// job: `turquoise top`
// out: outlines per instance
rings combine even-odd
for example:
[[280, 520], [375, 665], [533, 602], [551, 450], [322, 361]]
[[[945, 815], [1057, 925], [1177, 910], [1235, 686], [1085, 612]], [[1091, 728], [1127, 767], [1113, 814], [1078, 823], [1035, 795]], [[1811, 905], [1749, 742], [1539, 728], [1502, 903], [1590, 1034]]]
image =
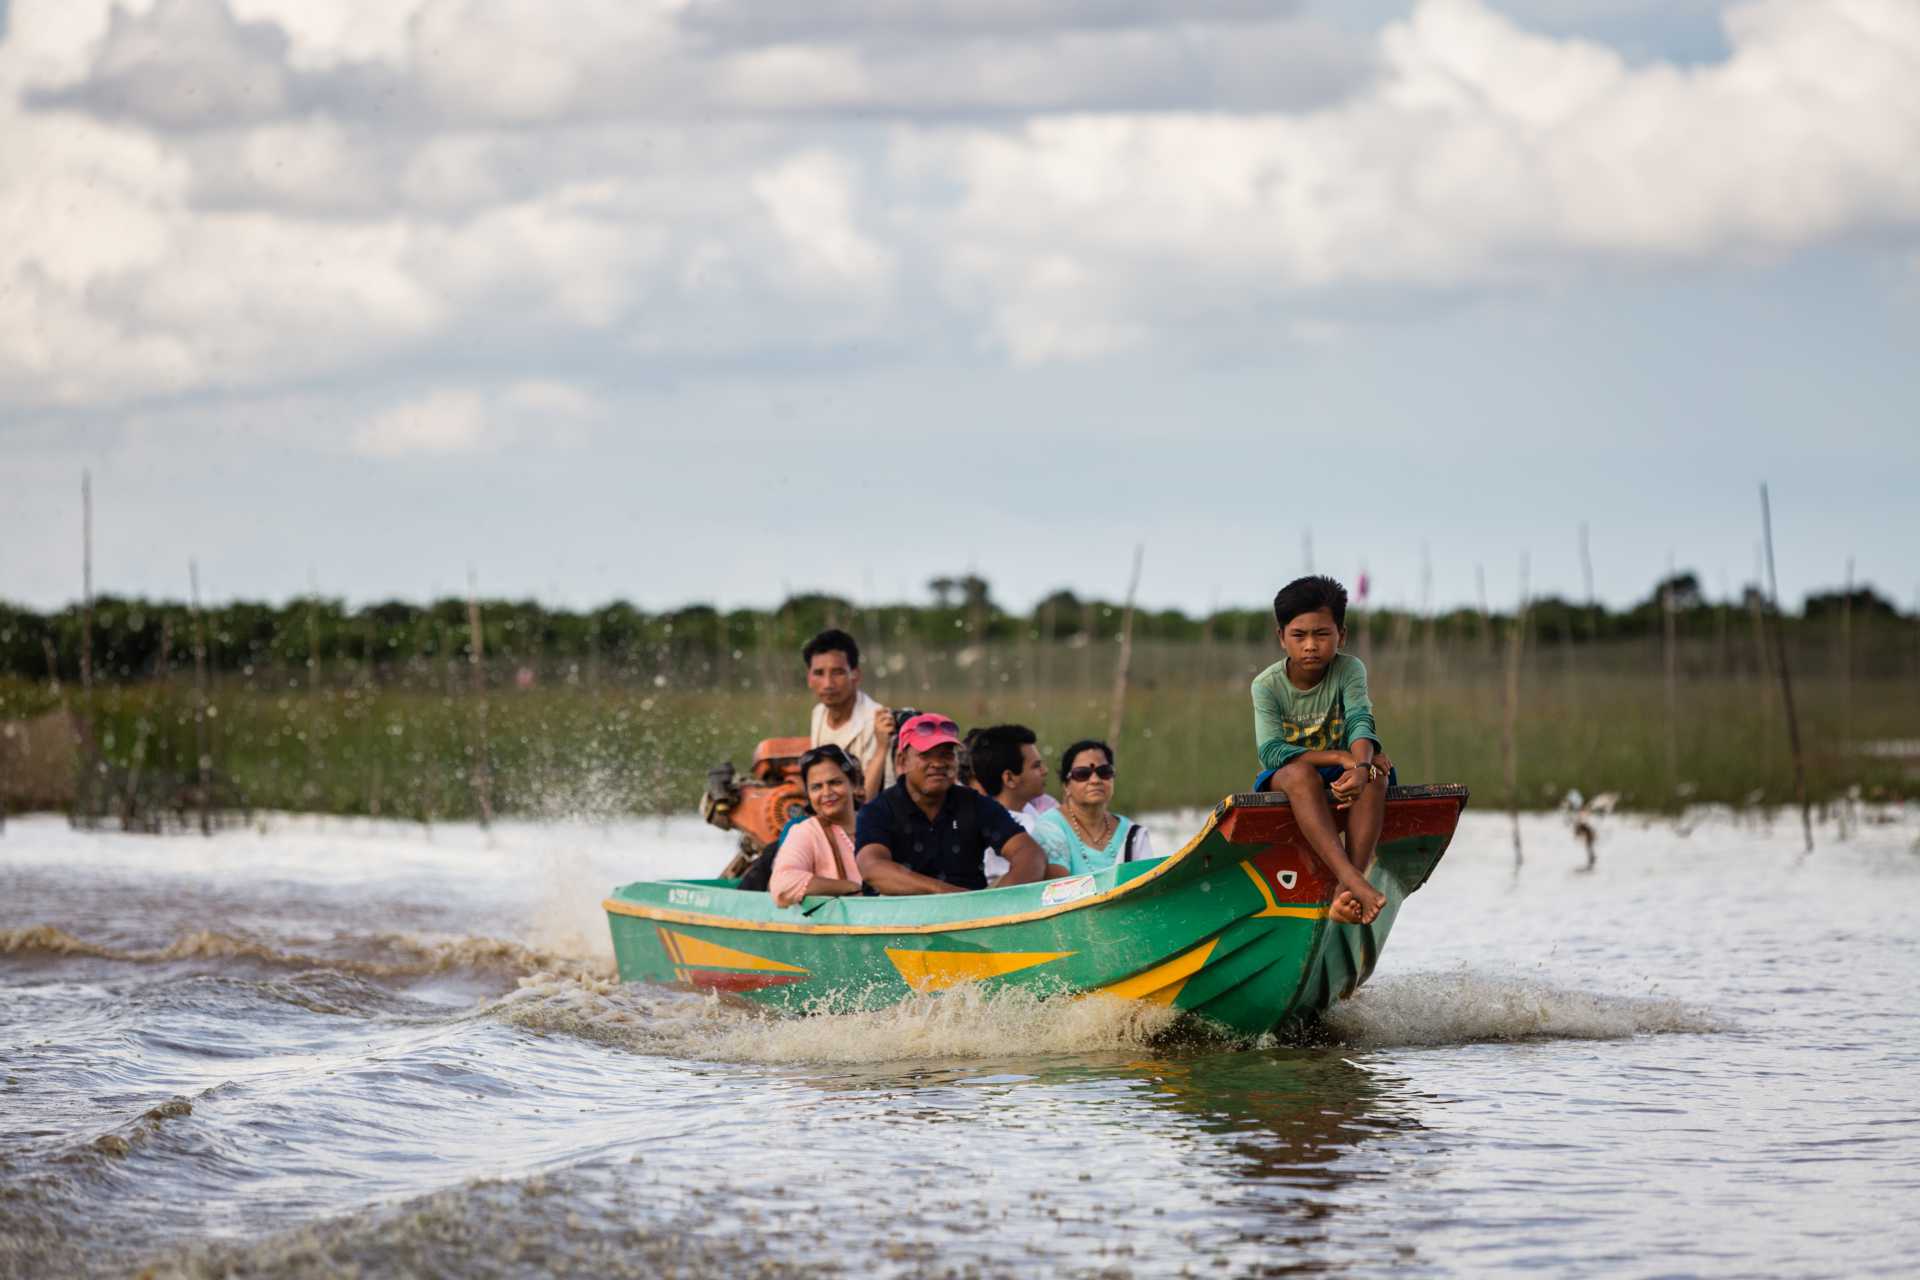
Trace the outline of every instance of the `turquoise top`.
[[1121, 859], [1133, 820], [1119, 815], [1114, 832], [1104, 848], [1093, 849], [1083, 843], [1067, 818], [1063, 807], [1050, 810], [1036, 821], [1031, 834], [1042, 849], [1048, 863], [1065, 867], [1071, 875], [1089, 874], [1113, 866]]
[[1297, 690], [1286, 676], [1287, 660], [1283, 658], [1256, 677], [1252, 683], [1256, 745], [1262, 765], [1272, 770], [1309, 750], [1344, 750], [1363, 737], [1379, 744], [1364, 664], [1351, 654], [1339, 652], [1320, 681], [1312, 689]]

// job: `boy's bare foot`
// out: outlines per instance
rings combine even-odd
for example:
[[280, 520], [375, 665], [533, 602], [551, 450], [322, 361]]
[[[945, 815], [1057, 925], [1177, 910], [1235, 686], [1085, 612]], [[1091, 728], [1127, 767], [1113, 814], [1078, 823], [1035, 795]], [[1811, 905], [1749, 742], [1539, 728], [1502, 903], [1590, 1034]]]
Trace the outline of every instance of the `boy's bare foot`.
[[1338, 923], [1351, 924], [1368, 924], [1374, 920], [1385, 903], [1385, 896], [1367, 885], [1367, 897], [1363, 898], [1348, 889], [1341, 889], [1336, 895], [1329, 907], [1329, 917]]

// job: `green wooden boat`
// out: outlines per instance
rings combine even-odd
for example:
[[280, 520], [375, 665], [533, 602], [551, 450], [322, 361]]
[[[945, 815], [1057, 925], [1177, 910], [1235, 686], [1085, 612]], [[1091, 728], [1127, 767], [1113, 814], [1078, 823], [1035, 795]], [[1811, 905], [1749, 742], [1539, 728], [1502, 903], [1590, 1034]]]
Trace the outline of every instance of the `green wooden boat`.
[[912, 897], [815, 898], [781, 909], [767, 893], [736, 890], [730, 880], [645, 881], [620, 887], [605, 901], [621, 979], [731, 992], [789, 1013], [838, 1012], [873, 1008], [965, 983], [1067, 997], [1097, 993], [1167, 1005], [1249, 1037], [1320, 1015], [1369, 977], [1404, 900], [1424, 884], [1447, 847], [1468, 796], [1463, 785], [1394, 787], [1370, 881], [1386, 895], [1386, 905], [1368, 926], [1343, 925], [1327, 919], [1336, 883], [1301, 838], [1284, 795], [1243, 793], [1225, 798], [1185, 847], [1165, 858], [1120, 865], [1092, 875], [969, 893]]

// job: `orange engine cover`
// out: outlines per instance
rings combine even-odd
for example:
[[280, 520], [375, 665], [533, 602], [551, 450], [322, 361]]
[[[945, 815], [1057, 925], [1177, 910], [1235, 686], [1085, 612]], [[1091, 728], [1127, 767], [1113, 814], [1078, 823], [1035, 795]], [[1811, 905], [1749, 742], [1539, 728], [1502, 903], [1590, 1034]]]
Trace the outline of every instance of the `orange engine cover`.
[[751, 836], [763, 847], [777, 838], [789, 820], [806, 812], [805, 798], [797, 782], [784, 780], [771, 785], [749, 782], [741, 786], [739, 799], [730, 816], [732, 828]]
[[754, 749], [751, 770], [752, 777], [764, 783], [795, 777], [799, 758], [809, 749], [810, 741], [808, 737], [781, 737], [762, 740]]

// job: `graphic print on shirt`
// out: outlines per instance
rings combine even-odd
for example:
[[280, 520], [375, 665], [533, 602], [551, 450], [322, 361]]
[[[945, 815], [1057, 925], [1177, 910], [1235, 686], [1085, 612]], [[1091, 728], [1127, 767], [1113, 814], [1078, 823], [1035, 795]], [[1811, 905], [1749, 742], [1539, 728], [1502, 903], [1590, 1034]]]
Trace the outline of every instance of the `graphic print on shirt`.
[[1283, 716], [1281, 723], [1281, 740], [1289, 745], [1310, 751], [1342, 749], [1345, 742], [1345, 718], [1344, 697], [1336, 695], [1331, 706], [1321, 718], [1305, 724]]

